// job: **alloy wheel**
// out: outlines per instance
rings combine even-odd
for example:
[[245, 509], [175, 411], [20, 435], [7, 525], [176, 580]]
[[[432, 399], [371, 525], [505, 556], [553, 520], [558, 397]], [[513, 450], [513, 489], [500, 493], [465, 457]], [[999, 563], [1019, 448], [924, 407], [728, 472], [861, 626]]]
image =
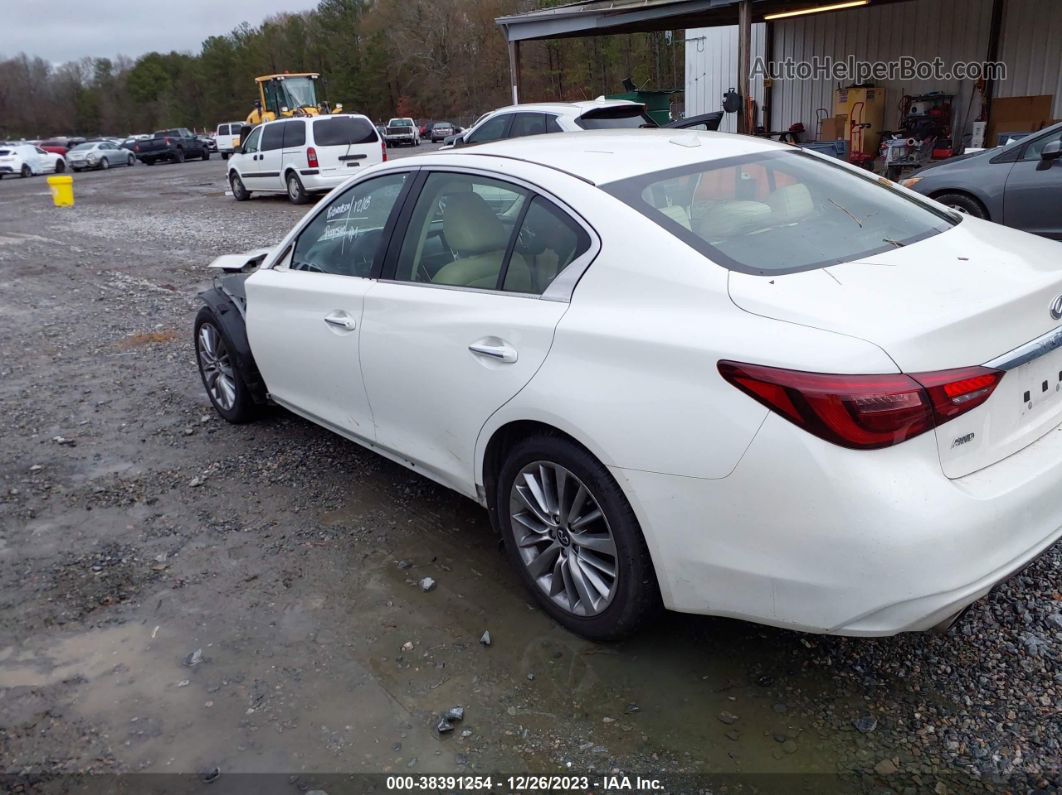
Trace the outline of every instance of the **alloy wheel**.
[[617, 546], [607, 520], [595, 496], [573, 473], [561, 465], [548, 461], [535, 461], [523, 467], [514, 480], [510, 495], [511, 528], [519, 556], [534, 581], [550, 599], [567, 612], [577, 616], [594, 616], [605, 610], [615, 596], [619, 575]]
[[197, 350], [200, 367], [205, 385], [212, 399], [225, 411], [231, 410], [236, 401], [236, 383], [231, 358], [224, 341], [215, 326], [210, 323], [203, 323], [200, 327], [197, 339]]

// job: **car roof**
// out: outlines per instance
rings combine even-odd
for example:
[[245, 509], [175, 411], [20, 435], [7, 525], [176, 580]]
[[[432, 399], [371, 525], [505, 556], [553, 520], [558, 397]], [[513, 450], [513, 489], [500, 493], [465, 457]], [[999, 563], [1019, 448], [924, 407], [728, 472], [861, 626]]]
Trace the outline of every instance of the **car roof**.
[[708, 161], [764, 152], [794, 149], [791, 145], [745, 135], [701, 131], [660, 129], [605, 129], [521, 137], [449, 151], [454, 154], [505, 157], [541, 165], [559, 170], [595, 184], [602, 184], [640, 175]]

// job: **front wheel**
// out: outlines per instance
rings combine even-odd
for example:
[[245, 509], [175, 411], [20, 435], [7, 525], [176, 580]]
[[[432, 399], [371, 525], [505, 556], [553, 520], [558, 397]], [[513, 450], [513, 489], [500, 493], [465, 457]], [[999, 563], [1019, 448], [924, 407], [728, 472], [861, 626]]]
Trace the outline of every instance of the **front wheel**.
[[174, 156], [176, 163], [183, 163], [185, 160], [185, 154], [183, 149], [177, 149]]
[[108, 170], [110, 167], [110, 161], [106, 156], [101, 160], [100, 167], [103, 170]]
[[309, 197], [296, 172], [290, 172], [287, 178], [287, 189], [289, 200], [294, 204], [304, 204], [309, 201]]
[[936, 196], [936, 200], [957, 211], [963, 214], [972, 216], [978, 218], [985, 219], [989, 216], [982, 205], [975, 199], [970, 196], [959, 193], [947, 193]]
[[135, 165], [136, 161], [135, 157], [131, 156], [130, 155], [127, 159], [127, 164], [130, 168], [131, 167]]
[[55, 173], [59, 174], [64, 172], [66, 168], [65, 161], [61, 160], [57, 160], [55, 167]]
[[236, 369], [232, 343], [224, 332], [212, 310], [204, 306], [196, 316], [194, 341], [200, 375], [209, 399], [217, 412], [227, 421], [234, 424], [249, 422], [255, 417], [255, 405], [249, 389]]
[[249, 199], [252, 194], [245, 187], [239, 175], [234, 172], [230, 176], [230, 185], [234, 198], [238, 201], [245, 201]]
[[32, 176], [32, 171], [29, 166], [24, 164], [20, 170], [20, 178], [26, 178]]
[[210, 151], [208, 149], [204, 149], [202, 155], [202, 160], [206, 161], [210, 159], [210, 155], [211, 155]]
[[509, 558], [539, 603], [553, 618], [573, 632], [592, 640], [614, 640], [634, 633], [660, 609], [659, 591], [648, 549], [631, 506], [609, 471], [588, 450], [561, 436], [541, 435], [518, 442], [509, 452], [501, 468], [494, 497], [497, 518]]

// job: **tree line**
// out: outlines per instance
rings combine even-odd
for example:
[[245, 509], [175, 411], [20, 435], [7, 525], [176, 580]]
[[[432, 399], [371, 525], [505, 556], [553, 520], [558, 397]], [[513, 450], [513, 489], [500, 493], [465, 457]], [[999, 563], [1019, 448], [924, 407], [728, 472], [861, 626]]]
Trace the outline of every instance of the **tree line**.
[[[319, 98], [379, 121], [397, 115], [450, 120], [466, 124], [483, 112], [510, 103], [508, 54], [504, 37], [494, 18], [560, 2], [550, 0], [323, 0], [311, 11], [275, 15], [256, 27], [245, 23], [227, 34], [208, 37], [197, 52], [150, 52], [135, 59], [90, 57], [56, 66], [27, 53], [0, 59], [0, 138], [141, 133], [174, 125], [213, 130], [217, 123], [245, 118], [256, 100], [255, 75], [305, 71], [321, 73]], [[579, 100], [622, 91], [622, 81], [629, 76], [639, 88], [682, 88], [684, 61], [682, 34], [644, 33], [524, 43], [522, 50], [523, 101]]]

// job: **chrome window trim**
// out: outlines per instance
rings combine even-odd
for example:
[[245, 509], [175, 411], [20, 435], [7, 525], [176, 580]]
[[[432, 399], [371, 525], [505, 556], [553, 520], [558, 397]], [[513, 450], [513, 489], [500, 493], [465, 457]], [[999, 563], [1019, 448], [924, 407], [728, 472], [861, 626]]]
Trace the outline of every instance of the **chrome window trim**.
[[984, 364], [985, 367], [1007, 371], [1014, 369], [1037, 359], [1062, 347], [1062, 327], [1058, 327]]
[[567, 265], [547, 287], [541, 295], [485, 288], [478, 288], [394, 279], [380, 279], [380, 282], [455, 290], [569, 303], [579, 281], [600, 252], [601, 240], [595, 229], [573, 208], [550, 191], [526, 179], [488, 169], [469, 166], [429, 165], [420, 168], [427, 173], [460, 173], [485, 177], [496, 181], [507, 182], [523, 188], [551, 202], [578, 224], [588, 235], [590, 244], [586, 251]]

